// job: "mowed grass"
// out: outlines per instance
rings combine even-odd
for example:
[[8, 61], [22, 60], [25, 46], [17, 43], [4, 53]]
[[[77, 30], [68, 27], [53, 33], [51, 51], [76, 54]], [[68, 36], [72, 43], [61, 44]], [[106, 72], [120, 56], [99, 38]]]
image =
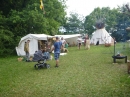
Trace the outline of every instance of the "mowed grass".
[[[54, 59], [46, 62], [50, 64], [51, 68], [47, 69], [46, 68], [38, 70], [34, 70], [34, 65], [38, 62], [23, 62], [25, 61], [18, 62], [17, 60], [18, 56], [9, 57], [0, 59], [0, 97], [130, 97], [130, 76], [127, 72], [127, 64], [124, 59], [118, 60], [117, 59], [117, 63], [113, 63], [112, 54], [113, 56], [113, 46], [109, 47], [105, 47], [102, 45], [98, 45], [100, 46], [91, 46], [91, 50], [85, 50], [83, 46], [79, 51], [76, 47], [69, 47], [69, 52], [64, 56], [60, 56], [60, 64], [59, 68], [55, 68], [55, 61]], [[122, 49], [123, 53], [127, 55], [129, 60], [129, 49], [127, 46], [127, 49], [123, 50]]]

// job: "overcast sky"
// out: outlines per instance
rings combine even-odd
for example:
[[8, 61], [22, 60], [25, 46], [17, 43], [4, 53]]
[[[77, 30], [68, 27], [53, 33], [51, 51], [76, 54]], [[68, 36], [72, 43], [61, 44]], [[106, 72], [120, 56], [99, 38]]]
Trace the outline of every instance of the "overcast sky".
[[66, 11], [67, 11], [67, 15], [68, 17], [70, 12], [75, 12], [79, 14], [80, 15], [86, 16], [90, 14], [94, 9], [94, 8], [98, 7], [102, 8], [103, 7], [110, 7], [112, 9], [113, 8], [117, 8], [118, 5], [121, 6], [124, 4], [125, 4], [129, 3], [130, 5], [130, 0], [68, 0], [66, 3], [67, 7], [68, 7]]

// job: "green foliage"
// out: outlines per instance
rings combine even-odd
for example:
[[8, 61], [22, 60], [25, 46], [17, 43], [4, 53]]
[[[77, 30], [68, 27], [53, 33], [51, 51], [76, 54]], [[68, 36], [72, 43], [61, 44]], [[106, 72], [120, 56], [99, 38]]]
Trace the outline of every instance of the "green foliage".
[[81, 20], [80, 19], [79, 15], [76, 13], [72, 13], [71, 12], [70, 17], [68, 17], [67, 21], [66, 19], [66, 24], [64, 24], [64, 28], [66, 29], [66, 33], [70, 34], [79, 33], [83, 33], [84, 31], [83, 21]]
[[10, 31], [8, 26], [6, 25], [7, 23], [7, 18], [5, 18], [0, 12], [0, 45], [1, 43], [0, 50], [0, 56], [3, 56], [1, 55], [5, 56], [7, 54], [11, 54], [14, 50], [14, 45], [13, 42], [14, 44], [13, 36], [14, 36], [12, 32]]
[[95, 19], [93, 18], [90, 17], [92, 16], [86, 16], [85, 22], [84, 23], [84, 27], [88, 34], [91, 35], [92, 33], [93, 31], [94, 33], [95, 28], [94, 27], [94, 23]]
[[130, 25], [130, 18], [128, 14], [125, 13], [127, 13], [127, 9], [124, 5], [118, 8], [120, 13], [119, 15], [118, 13], [117, 19], [117, 23], [116, 28], [117, 32], [115, 32], [114, 31], [113, 36], [117, 38], [115, 39], [118, 41], [125, 41], [129, 39], [130, 39], [129, 33], [126, 32], [126, 28]]
[[[10, 54], [6, 52], [12, 50], [14, 51], [16, 46], [17, 46], [19, 41], [20, 41], [20, 38], [30, 33], [34, 34], [38, 34], [38, 33], [42, 34], [42, 33], [51, 35], [55, 35], [58, 31], [58, 28], [65, 22], [64, 19], [66, 14], [64, 9], [65, 7], [64, 3], [66, 2], [63, 0], [43, 0], [44, 6], [44, 12], [39, 8], [40, 6], [40, 1], [32, 0], [8, 0], [2, 0], [0, 4], [0, 10], [2, 11], [0, 15], [0, 34], [2, 34], [0, 39], [2, 43], [2, 47], [0, 49], [2, 56], [4, 52], [4, 51], [8, 54]], [[7, 44], [6, 46], [4, 45]], [[4, 39], [4, 43], [3, 41]], [[7, 10], [8, 9], [10, 10]], [[8, 50], [9, 49], [11, 50]]]
[[88, 16], [87, 15], [84, 23], [85, 27], [85, 30], [88, 30], [88, 34], [92, 34], [95, 29], [96, 29], [95, 25], [96, 21], [99, 21], [100, 20], [104, 22], [106, 26], [105, 27], [108, 32], [110, 29], [110, 28], [114, 28], [117, 23], [117, 17], [120, 13], [119, 14], [118, 9], [112, 9], [112, 10], [108, 7], [105, 7], [101, 8], [95, 8], [93, 12]]

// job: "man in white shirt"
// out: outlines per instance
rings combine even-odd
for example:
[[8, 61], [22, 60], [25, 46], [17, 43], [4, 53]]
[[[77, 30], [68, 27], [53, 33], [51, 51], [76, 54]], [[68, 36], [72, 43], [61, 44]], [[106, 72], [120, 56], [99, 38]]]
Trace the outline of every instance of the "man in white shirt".
[[77, 41], [78, 45], [78, 49], [80, 49], [82, 43], [82, 39], [79, 35]]
[[61, 41], [64, 49], [65, 45], [66, 41], [65, 41], [63, 37], [62, 36]]

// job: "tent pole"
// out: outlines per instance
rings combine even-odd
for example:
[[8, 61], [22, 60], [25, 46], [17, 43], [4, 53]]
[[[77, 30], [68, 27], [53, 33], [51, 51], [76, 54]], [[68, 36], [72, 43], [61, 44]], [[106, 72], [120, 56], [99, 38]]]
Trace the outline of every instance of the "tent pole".
[[116, 43], [114, 38], [114, 57], [115, 55], [115, 43]]

